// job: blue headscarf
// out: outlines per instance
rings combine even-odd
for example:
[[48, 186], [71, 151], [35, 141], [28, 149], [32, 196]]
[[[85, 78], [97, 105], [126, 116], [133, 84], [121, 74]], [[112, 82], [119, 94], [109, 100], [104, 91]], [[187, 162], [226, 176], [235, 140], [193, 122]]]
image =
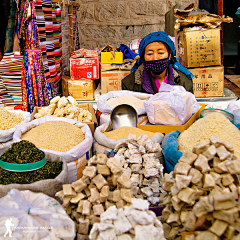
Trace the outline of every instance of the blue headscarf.
[[139, 47], [139, 55], [140, 57], [132, 68], [131, 71], [132, 72], [136, 71], [139, 65], [140, 66], [143, 62], [143, 56], [145, 48], [147, 45], [153, 42], [163, 42], [168, 45], [172, 52], [171, 60], [171, 64], [172, 64], [174, 68], [184, 73], [188, 78], [192, 79], [195, 77], [194, 76], [189, 70], [179, 63], [176, 57], [175, 47], [173, 42], [169, 37], [167, 33], [163, 31], [158, 31], [160, 32], [154, 32], [145, 36], [141, 41]]

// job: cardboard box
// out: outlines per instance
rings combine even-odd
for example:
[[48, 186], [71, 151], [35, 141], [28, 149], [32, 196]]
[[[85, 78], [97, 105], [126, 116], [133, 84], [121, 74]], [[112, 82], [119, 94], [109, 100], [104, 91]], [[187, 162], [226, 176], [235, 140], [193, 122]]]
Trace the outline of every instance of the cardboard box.
[[70, 77], [66, 76], [64, 76], [62, 82], [62, 91], [64, 96], [72, 96], [74, 99], [79, 100], [94, 100], [95, 83], [94, 80], [90, 79], [74, 80], [70, 79]]
[[122, 90], [122, 87], [121, 80], [125, 77], [130, 74], [130, 71], [112, 70], [114, 71], [111, 71], [101, 72], [101, 94], [104, 94], [109, 92], [110, 91]]
[[111, 52], [101, 52], [101, 64], [110, 63], [123, 63], [123, 53], [121, 52], [115, 52], [113, 57], [113, 54]]
[[99, 63], [98, 58], [78, 58], [74, 59], [70, 58], [70, 71], [71, 79], [75, 80], [86, 79], [98, 79], [99, 77]]
[[193, 67], [214, 66], [221, 65], [221, 55], [220, 32], [220, 28], [211, 29], [203, 30], [189, 30], [189, 28], [175, 33], [176, 48], [177, 56], [180, 60], [181, 64], [188, 68]]
[[196, 97], [207, 97], [224, 96], [224, 67], [222, 66], [219, 66], [215, 67], [198, 68], [188, 69], [193, 73], [194, 77], [193, 82], [193, 90]]
[[[88, 110], [92, 115], [92, 121], [90, 122], [83, 122], [86, 123], [88, 125], [93, 135], [95, 130], [95, 129], [97, 126], [97, 121], [94, 108], [93, 107], [92, 103], [87, 103], [85, 104], [78, 104], [78, 107], [84, 109], [84, 110]], [[34, 120], [34, 118], [35, 120], [34, 115], [39, 112], [37, 111], [42, 107], [36, 107], [35, 105], [33, 112], [32, 112], [30, 121]]]

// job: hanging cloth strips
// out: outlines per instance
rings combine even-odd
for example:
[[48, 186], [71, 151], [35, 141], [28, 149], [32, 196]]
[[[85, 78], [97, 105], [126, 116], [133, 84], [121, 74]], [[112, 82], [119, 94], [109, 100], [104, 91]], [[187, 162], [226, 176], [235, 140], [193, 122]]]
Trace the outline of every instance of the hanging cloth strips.
[[27, 103], [28, 104], [24, 103], [24, 110], [25, 110], [27, 106], [27, 110], [31, 113], [33, 111], [34, 107], [35, 106], [40, 106], [49, 105], [50, 101], [52, 98], [52, 92], [51, 87], [49, 84], [44, 81], [43, 75], [41, 50], [39, 49], [26, 49], [24, 55], [24, 70], [22, 74], [22, 81], [23, 95], [24, 101], [25, 99]]

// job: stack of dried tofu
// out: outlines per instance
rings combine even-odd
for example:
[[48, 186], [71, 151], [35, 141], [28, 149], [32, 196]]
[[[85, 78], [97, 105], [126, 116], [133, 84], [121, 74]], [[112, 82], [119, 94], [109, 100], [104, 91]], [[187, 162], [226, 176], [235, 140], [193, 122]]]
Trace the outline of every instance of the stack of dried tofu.
[[164, 175], [163, 186], [164, 190], [168, 191], [168, 195], [164, 201], [165, 207], [162, 214], [164, 223], [165, 237], [168, 239], [175, 239], [180, 232], [189, 231], [184, 239], [199, 240], [204, 240], [209, 239], [213, 240], [224, 239], [240, 239], [240, 226], [239, 207], [240, 189], [239, 184], [240, 162], [234, 154], [234, 150], [232, 145], [216, 137], [210, 137], [210, 143], [203, 141], [194, 146], [192, 150], [187, 150], [180, 159], [173, 172]]
[[158, 160], [162, 155], [161, 148], [159, 143], [154, 143], [149, 140], [147, 135], [142, 135], [138, 138], [134, 135], [129, 134], [129, 140], [124, 140], [116, 146], [117, 153], [114, 158], [109, 158], [104, 154], [99, 154], [93, 157], [88, 161], [88, 165], [83, 171], [83, 177], [75, 182], [63, 185], [63, 190], [56, 194], [63, 202], [62, 206], [75, 222], [78, 228], [78, 234], [86, 238], [93, 224], [100, 221], [99, 216], [111, 206], [115, 206], [118, 208], [122, 208], [127, 205], [131, 205], [133, 197], [140, 198], [148, 200], [151, 205], [155, 205], [159, 203], [159, 197], [162, 190], [161, 183], [163, 176], [163, 167]]

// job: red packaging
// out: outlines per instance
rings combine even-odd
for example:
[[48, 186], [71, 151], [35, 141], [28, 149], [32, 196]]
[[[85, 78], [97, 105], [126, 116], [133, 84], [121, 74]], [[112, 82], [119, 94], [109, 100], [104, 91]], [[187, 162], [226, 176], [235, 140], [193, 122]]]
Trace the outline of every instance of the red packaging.
[[71, 79], [75, 80], [84, 79], [98, 79], [99, 77], [99, 65], [98, 58], [79, 58], [75, 59], [70, 59], [70, 67]]

